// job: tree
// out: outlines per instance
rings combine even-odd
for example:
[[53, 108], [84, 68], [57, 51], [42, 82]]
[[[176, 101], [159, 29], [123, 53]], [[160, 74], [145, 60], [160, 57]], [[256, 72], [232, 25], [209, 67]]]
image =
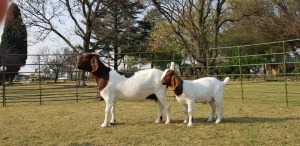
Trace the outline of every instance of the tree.
[[[40, 71], [52, 71], [53, 75], [54, 73], [54, 78], [55, 84], [57, 81], [60, 73], [66, 72], [70, 75], [72, 75], [74, 70], [75, 70], [75, 67], [70, 64], [75, 64], [75, 61], [73, 60], [74, 56], [70, 50], [69, 48], [62, 48], [58, 50], [52, 51], [51, 52], [50, 48], [44, 47], [46, 48], [42, 48], [39, 50], [37, 58], [34, 59], [34, 64], [41, 64]], [[74, 61], [74, 62], [69, 62], [72, 61]]]
[[[35, 38], [36, 41], [34, 43], [41, 41], [48, 37], [50, 33], [54, 33], [66, 43], [75, 52], [79, 52], [83, 53], [88, 52], [93, 52], [95, 48], [91, 48], [90, 45], [91, 40], [92, 30], [95, 26], [95, 19], [98, 15], [105, 7], [101, 4], [103, 0], [76, 0], [72, 1], [66, 0], [37, 0], [33, 2], [30, 0], [17, 0], [19, 6], [22, 10], [25, 23], [30, 29], [31, 27], [32, 34]], [[82, 44], [77, 44], [74, 40], [78, 40], [78, 39], [82, 41]]]
[[[54, 33], [56, 35], [68, 45], [73, 51], [77, 53], [94, 52], [96, 48], [89, 45], [92, 41], [92, 31], [94, 27], [99, 27], [95, 23], [96, 19], [94, 18], [101, 16], [101, 11], [106, 9], [105, 5], [101, 4], [107, 0], [54, 0], [35, 0], [34, 2], [31, 0], [16, 0], [23, 12], [23, 17], [26, 25], [30, 28], [32, 36], [35, 36], [33, 43], [36, 43], [42, 41], [49, 36], [50, 33]], [[80, 73], [81, 79], [78, 85], [85, 85], [84, 79], [84, 71]], [[75, 40], [83, 41], [79, 44]]]
[[[287, 54], [293, 53], [295, 60], [299, 60], [300, 54], [296, 52], [298, 48], [300, 48], [300, 40], [292, 40], [294, 39], [298, 39], [300, 35], [300, 17], [299, 13], [300, 3], [299, 1], [281, 0], [264, 0], [260, 1], [257, 1], [258, 8], [260, 9], [258, 13], [240, 21], [229, 26], [227, 30], [222, 35], [222, 42], [228, 46], [233, 45], [240, 45], [251, 44], [274, 41], [291, 40], [284, 43], [284, 47], [287, 53], [289, 51], [291, 52]], [[277, 46], [271, 45], [265, 47], [261, 45], [256, 47], [256, 49], [248, 49], [248, 53], [256, 54], [265, 54], [282, 52], [282, 44], [278, 44]], [[275, 62], [284, 62], [283, 56], [278, 55], [276, 56], [264, 56], [264, 58], [268, 60], [272, 60]], [[292, 62], [292, 63], [286, 65], [286, 71], [291, 72], [293, 68], [297, 68], [297, 63]], [[287, 55], [287, 59], [292, 56]], [[228, 54], [231, 52], [225, 52]], [[270, 65], [273, 67], [276, 65]]]
[[[275, 40], [277, 41], [291, 39], [299, 38], [300, 36], [300, 1], [288, 0], [271, 0], [273, 1], [268, 1], [263, 3], [265, 7], [264, 15], [259, 18], [255, 17], [254, 16], [252, 20], [256, 23], [256, 28], [263, 33], [265, 37], [273, 41]], [[293, 51], [295, 56], [299, 59], [300, 55], [296, 52], [296, 48], [300, 48], [299, 41], [292, 41], [288, 44], [288, 48], [292, 51]]]
[[4, 64], [10, 64], [8, 65], [7, 66], [7, 73], [8, 71], [7, 77], [9, 80], [11, 82], [20, 69], [20, 68], [26, 64], [27, 54], [27, 31], [22, 19], [20, 10], [16, 4], [12, 3], [9, 7], [7, 14], [3, 33], [1, 39], [1, 43], [0, 47], [1, 51], [1, 54], [4, 55], [4, 54], [9, 56], [9, 58], [5, 59], [5, 57], [1, 57], [5, 60], [0, 60], [1, 63], [3, 61]]
[[149, 22], [142, 20], [142, 14], [145, 10], [144, 4], [138, 1], [126, 0], [109, 0], [106, 2], [102, 3], [107, 8], [102, 11], [101, 15], [98, 16], [96, 20], [98, 27], [93, 28], [94, 33], [96, 36], [94, 39], [98, 41], [93, 45], [100, 50], [100, 53], [106, 56], [110, 56], [110, 52], [113, 51], [114, 69], [117, 70], [119, 65], [118, 60], [122, 59], [128, 52], [144, 52], [147, 48], [147, 38], [149, 35], [152, 28], [151, 24]]
[[[156, 16], [155, 20], [151, 20], [156, 22], [153, 23], [155, 24], [150, 37], [149, 39], [150, 51], [155, 52], [154, 57], [153, 55], [153, 60], [161, 60], [162, 57], [166, 60], [170, 60], [167, 62], [158, 61], [160, 62], [154, 62], [153, 64], [160, 67], [164, 70], [166, 67], [166, 65], [173, 61], [181, 67], [181, 66], [185, 61], [187, 57], [185, 55], [182, 50], [182, 47], [178, 41], [179, 37], [178, 39], [177, 35], [173, 32], [172, 28], [165, 20], [158, 16]], [[153, 15], [150, 16], [153, 18]]]
[[[151, 0], [157, 9], [171, 25], [173, 30], [178, 37], [182, 46], [187, 53], [200, 63], [211, 66], [215, 65], [215, 59], [209, 60], [207, 58], [214, 58], [219, 55], [217, 50], [209, 50], [210, 46], [214, 47], [218, 47], [218, 43], [219, 31], [226, 29], [222, 27], [224, 27], [227, 22], [239, 21], [244, 17], [254, 14], [256, 9], [250, 9], [250, 12], [246, 9], [241, 9], [240, 11], [236, 11], [237, 7], [230, 7], [232, 6], [230, 2], [226, 3], [226, 0], [184, 0], [175, 0], [171, 1], [167, 0]], [[254, 8], [256, 8], [254, 0], [252, 3]], [[239, 4], [249, 4], [245, 2]], [[240, 13], [233, 13], [238, 12]]]
[[[11, 85], [14, 78], [15, 75], [17, 75], [19, 70], [21, 66], [20, 60], [18, 59], [16, 55], [14, 55], [10, 54], [6, 48], [2, 48], [0, 45], [0, 51], [1, 55], [0, 56], [0, 62], [1, 70], [0, 74], [2, 79], [3, 76], [3, 70], [5, 71], [3, 81], [9, 81], [9, 82]], [[1, 79], [0, 83], [2, 86], [3, 84], [2, 80]]]

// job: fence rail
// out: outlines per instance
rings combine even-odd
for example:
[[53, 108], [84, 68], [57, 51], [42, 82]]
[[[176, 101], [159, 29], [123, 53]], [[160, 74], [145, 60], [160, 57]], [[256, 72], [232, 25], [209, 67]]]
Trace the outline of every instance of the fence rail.
[[[297, 44], [300, 40], [296, 39], [283, 41], [241, 46], [214, 48], [208, 49], [212, 53], [217, 55], [206, 58], [207, 64], [192, 64], [198, 59], [188, 60], [186, 52], [191, 52], [186, 49], [185, 53], [178, 55], [178, 52], [141, 52], [123, 53], [118, 55], [126, 56], [119, 62], [119, 69], [123, 71], [135, 71], [155, 67], [163, 70], [167, 67], [166, 65], [172, 61], [179, 63], [177, 67], [181, 76], [186, 79], [192, 79], [209, 76], [213, 76], [222, 79], [226, 76], [231, 77], [231, 81], [225, 89], [225, 98], [239, 98], [242, 100], [256, 100], [287, 103], [285, 105], [294, 104], [300, 104], [299, 76], [300, 72], [300, 64], [299, 60], [300, 52], [300, 48], [291, 48], [291, 44]], [[2, 54], [1, 59], [1, 71], [2, 85], [0, 90], [2, 100], [1, 102], [3, 106], [10, 104], [24, 102], [29, 102], [42, 104], [51, 101], [75, 101], [96, 99], [97, 93], [97, 87], [95, 81], [87, 74], [86, 86], [78, 86], [78, 75], [80, 71], [76, 69], [75, 65], [79, 54], [50, 54], [46, 55], [27, 54], [27, 62], [26, 66], [36, 70], [19, 72], [12, 69], [22, 65], [18, 62], [14, 62], [14, 57], [21, 56], [14, 54]], [[105, 62], [109, 67], [114, 63], [107, 57], [104, 56], [100, 59]], [[54, 70], [59, 70], [56, 75]], [[204, 58], [198, 58], [199, 60]]]

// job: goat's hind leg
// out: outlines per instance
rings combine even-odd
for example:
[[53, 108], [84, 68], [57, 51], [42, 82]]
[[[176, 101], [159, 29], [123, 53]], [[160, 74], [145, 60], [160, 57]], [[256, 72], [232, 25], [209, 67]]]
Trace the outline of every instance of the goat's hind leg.
[[170, 115], [171, 117], [170, 112], [170, 106], [168, 101], [166, 100], [165, 99], [162, 103], [166, 112], [166, 120], [165, 124], [169, 124], [170, 122]]
[[163, 111], [163, 106], [160, 101], [157, 101], [158, 109], [158, 113], [157, 118], [155, 122], [156, 123], [160, 123], [162, 121]]
[[188, 113], [188, 105], [187, 104], [183, 104], [184, 120], [183, 124], [184, 122], [186, 124], [187, 123], [189, 118]]
[[113, 104], [111, 110], [111, 117], [110, 124], [115, 124], [116, 122], [115, 114], [116, 102], [113, 102]]
[[216, 109], [216, 105], [214, 101], [210, 102], [209, 103], [211, 107], [211, 112], [210, 116], [208, 120], [208, 122], [212, 122], [214, 120]]
[[188, 116], [189, 118], [188, 125], [186, 126], [191, 127], [193, 124], [193, 120], [194, 106], [194, 102], [195, 101], [192, 100], [188, 101]]
[[170, 115], [171, 117], [170, 112], [170, 105], [166, 98], [166, 92], [162, 93], [158, 95], [155, 96], [157, 96], [159, 101], [157, 102], [161, 104], [160, 105], [164, 106], [163, 107], [166, 111], [166, 120], [165, 124], [169, 124], [170, 122]]
[[220, 101], [215, 101], [218, 111], [217, 115], [218, 113], [217, 119], [215, 123], [217, 124], [221, 123], [223, 115], [223, 107], [224, 109], [222, 100], [218, 100]]

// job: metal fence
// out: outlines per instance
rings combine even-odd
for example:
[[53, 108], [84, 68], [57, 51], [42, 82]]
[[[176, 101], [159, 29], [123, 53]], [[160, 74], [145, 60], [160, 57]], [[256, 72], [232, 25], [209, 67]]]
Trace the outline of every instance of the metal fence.
[[[142, 52], [124, 53], [118, 55], [125, 56], [119, 63], [119, 69], [122, 71], [136, 71], [155, 67], [164, 70], [167, 64], [174, 60], [178, 64], [177, 69], [183, 79], [192, 79], [210, 76], [214, 76], [221, 79], [228, 75], [231, 79], [229, 84], [225, 89], [225, 98], [237, 98], [243, 100], [253, 100], [267, 102], [281, 102], [287, 105], [294, 104], [300, 104], [299, 76], [300, 72], [300, 63], [299, 61], [300, 49], [290, 47], [296, 44], [300, 39], [276, 42], [239, 46], [216, 48], [208, 49], [212, 54], [216, 54], [215, 57], [205, 58], [208, 63], [204, 64], [199, 63], [193, 64], [197, 58], [193, 60], [188, 60], [189, 56], [183, 52], [190, 52], [187, 50], [179, 53], [177, 52]], [[35, 103], [42, 104], [52, 101], [65, 101], [96, 100], [98, 95], [96, 83], [90, 75], [86, 73], [86, 86], [78, 86], [78, 75], [80, 71], [76, 69], [75, 65], [79, 54], [51, 54], [45, 55], [27, 54], [27, 62], [26, 67], [32, 70], [19, 72], [11, 70], [12, 66], [21, 66], [18, 62], [11, 61], [18, 55], [11, 54], [3, 54], [1, 58], [1, 75], [2, 79], [0, 92], [3, 106], [15, 103]], [[101, 57], [101, 60], [109, 66], [113, 65], [113, 61], [108, 57]]]

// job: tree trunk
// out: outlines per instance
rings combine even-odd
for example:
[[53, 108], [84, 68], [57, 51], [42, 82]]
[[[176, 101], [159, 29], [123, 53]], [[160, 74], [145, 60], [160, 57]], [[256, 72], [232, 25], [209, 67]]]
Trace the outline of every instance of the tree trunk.
[[118, 47], [114, 47], [114, 70], [116, 70], [117, 72], [118, 68], [118, 61], [117, 63], [118, 59]]

